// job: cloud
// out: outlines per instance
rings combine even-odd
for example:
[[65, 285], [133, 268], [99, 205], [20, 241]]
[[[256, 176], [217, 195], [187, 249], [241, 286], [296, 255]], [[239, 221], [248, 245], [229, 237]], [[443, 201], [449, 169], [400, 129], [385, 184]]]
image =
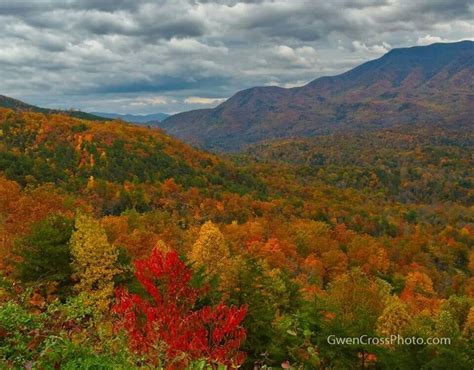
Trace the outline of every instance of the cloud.
[[2, 82], [1, 94], [13, 96], [38, 105], [130, 113], [148, 113], [158, 110], [173, 112], [216, 105], [239, 90], [257, 85], [275, 85], [286, 87], [301, 85], [323, 75], [334, 75], [380, 55], [392, 48], [474, 38], [474, 7], [471, 0], [340, 0], [156, 0], [40, 0], [36, 1], [0, 1], [0, 78]]
[[374, 45], [368, 46], [364, 43], [360, 41], [356, 40], [352, 41], [352, 45], [355, 51], [360, 52], [375, 54], [383, 54], [387, 52], [391, 49], [391, 47], [388, 43], [384, 42], [383, 41], [381, 45]]
[[301, 68], [310, 67], [317, 62], [317, 52], [313, 48], [309, 46], [305, 46], [294, 48], [292, 48], [286, 45], [280, 45], [275, 48], [275, 56], [281, 60], [288, 62], [289, 66], [296, 67], [303, 67]]
[[128, 105], [133, 106], [153, 106], [164, 105], [168, 104], [168, 100], [164, 97], [158, 96], [159, 97], [141, 98], [136, 100], [129, 103]]
[[210, 105], [212, 105], [216, 103], [220, 103], [226, 100], [225, 98], [210, 98], [194, 96], [192, 96], [185, 99], [184, 100], [185, 103], [190, 104]]
[[417, 41], [417, 45], [427, 45], [435, 43], [445, 42], [449, 42], [450, 41], [437, 36], [432, 36], [428, 34], [428, 35], [421, 37], [419, 37]]

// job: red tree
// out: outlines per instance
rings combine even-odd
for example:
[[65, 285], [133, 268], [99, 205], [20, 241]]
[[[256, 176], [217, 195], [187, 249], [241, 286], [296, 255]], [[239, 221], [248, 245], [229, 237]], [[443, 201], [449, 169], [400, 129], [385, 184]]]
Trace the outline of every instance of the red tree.
[[144, 355], [155, 364], [164, 360], [170, 365], [186, 365], [190, 360], [206, 359], [210, 362], [234, 366], [242, 364], [246, 356], [239, 349], [246, 336], [245, 329], [240, 325], [246, 314], [246, 307], [229, 307], [223, 304], [214, 307], [206, 306], [197, 310], [196, 303], [202, 290], [190, 286], [191, 272], [179, 258], [176, 252], [163, 253], [155, 248], [148, 259], [139, 260], [135, 263], [136, 271], [135, 275], [150, 297], [150, 300], [128, 292], [124, 288], [117, 289], [114, 310], [120, 317], [118, 328], [124, 328], [127, 333], [132, 350]]

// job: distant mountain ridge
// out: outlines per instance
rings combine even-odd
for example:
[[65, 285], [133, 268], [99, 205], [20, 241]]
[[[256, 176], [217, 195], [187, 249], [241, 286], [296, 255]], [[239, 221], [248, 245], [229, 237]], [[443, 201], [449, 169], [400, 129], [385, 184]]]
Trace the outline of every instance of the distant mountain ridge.
[[120, 119], [124, 121], [132, 123], [145, 124], [155, 124], [158, 122], [160, 122], [169, 117], [169, 115], [165, 113], [157, 113], [141, 115], [127, 114], [108, 113], [100, 112], [91, 112], [91, 114], [102, 117], [112, 119]]
[[169, 133], [191, 144], [217, 151], [233, 151], [242, 149], [245, 145], [271, 139], [309, 136], [333, 132], [340, 129], [347, 130], [363, 128], [370, 129], [418, 121], [472, 124], [474, 113], [474, 41], [462, 41], [454, 43], [442, 43], [408, 48], [394, 49], [378, 59], [367, 62], [347, 72], [336, 76], [319, 78], [302, 87], [288, 89], [277, 87], [257, 87], [241, 91], [214, 109], [197, 110], [178, 114], [165, 119], [159, 126]]
[[76, 118], [97, 121], [103, 121], [107, 119], [97, 116], [96, 115], [80, 111], [72, 110], [61, 110], [55, 109], [43, 108], [28, 104], [20, 100], [9, 97], [0, 94], [0, 107], [12, 109], [16, 111], [30, 111], [48, 114], [65, 114]]
[[155, 125], [170, 116], [164, 113], [158, 113], [142, 115], [123, 114], [96, 112], [86, 112], [74, 110], [64, 110], [45, 108], [40, 107], [26, 103], [20, 100], [2, 95], [0, 95], [0, 107], [12, 109], [18, 111], [30, 111], [48, 114], [56, 113], [60, 114], [64, 114], [81, 119], [102, 121], [120, 119], [126, 122], [140, 124]]

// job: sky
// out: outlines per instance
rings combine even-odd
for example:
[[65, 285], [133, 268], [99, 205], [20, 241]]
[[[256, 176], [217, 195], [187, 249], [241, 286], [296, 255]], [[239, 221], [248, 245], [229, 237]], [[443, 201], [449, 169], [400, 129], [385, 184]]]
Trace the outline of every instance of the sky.
[[0, 94], [14, 97], [43, 107], [105, 112], [144, 114], [158, 112], [173, 113], [194, 109], [214, 107], [240, 90], [255, 86], [275, 85], [285, 87], [299, 86], [322, 76], [339, 74], [365, 61], [378, 58], [392, 48], [474, 39], [474, 1], [470, 0], [205, 0], [9, 0], [0, 0]]

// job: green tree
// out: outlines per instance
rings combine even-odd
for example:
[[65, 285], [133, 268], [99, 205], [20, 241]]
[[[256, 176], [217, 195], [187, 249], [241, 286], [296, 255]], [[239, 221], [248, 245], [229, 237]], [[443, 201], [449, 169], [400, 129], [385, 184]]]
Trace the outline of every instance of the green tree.
[[71, 263], [71, 255], [69, 245], [69, 241], [73, 231], [73, 220], [61, 215], [54, 215], [34, 225], [29, 233], [24, 237], [18, 240], [16, 247], [16, 254], [22, 258], [15, 267], [20, 280], [27, 283], [43, 283], [54, 282], [58, 283], [61, 290], [67, 289], [71, 282], [71, 276], [72, 272]]

